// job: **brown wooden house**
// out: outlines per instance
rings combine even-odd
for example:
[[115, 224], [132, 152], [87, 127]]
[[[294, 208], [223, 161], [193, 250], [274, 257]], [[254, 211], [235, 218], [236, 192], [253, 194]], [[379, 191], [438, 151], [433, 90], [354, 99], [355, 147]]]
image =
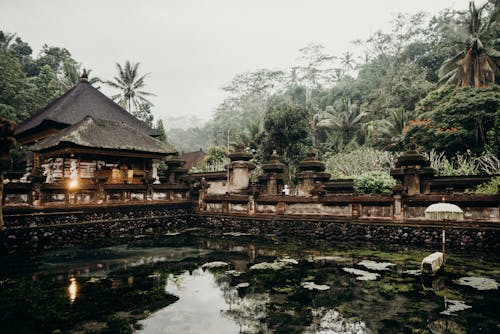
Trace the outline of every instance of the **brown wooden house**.
[[158, 134], [145, 123], [136, 118], [87, 82], [85, 77], [79, 83], [44, 108], [38, 111], [30, 118], [19, 125], [16, 131], [16, 139], [33, 153], [33, 159], [27, 162], [29, 175], [31, 165], [40, 169], [46, 178], [44, 183], [62, 183], [70, 185], [95, 183], [96, 170], [105, 184], [140, 184], [147, 173], [156, 178], [156, 165], [167, 156], [176, 154], [176, 150], [156, 139]]

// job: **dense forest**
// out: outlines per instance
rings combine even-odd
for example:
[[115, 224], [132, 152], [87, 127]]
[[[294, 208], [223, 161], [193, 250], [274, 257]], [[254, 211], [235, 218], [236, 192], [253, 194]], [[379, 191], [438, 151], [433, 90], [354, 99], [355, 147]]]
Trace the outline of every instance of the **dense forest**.
[[323, 45], [311, 44], [299, 50], [299, 65], [283, 70], [262, 69], [237, 75], [224, 89], [228, 96], [216, 110], [212, 120], [202, 127], [169, 131], [169, 140], [180, 150], [188, 151], [215, 145], [226, 147], [229, 142], [241, 142], [255, 152], [258, 160], [266, 160], [275, 148], [292, 167], [313, 148], [327, 162], [329, 171], [337, 177], [353, 176], [369, 170], [387, 168], [395, 155], [403, 150], [413, 137], [420, 150], [429, 154], [440, 174], [474, 174], [483, 171], [498, 173], [498, 157], [500, 153], [500, 138], [499, 41], [498, 2], [491, 1], [480, 6], [471, 1], [470, 7], [462, 12], [446, 10], [430, 18], [422, 13], [411, 15], [399, 14], [392, 20], [390, 31], [378, 31], [368, 38], [355, 41], [356, 47], [364, 49], [364, 56], [358, 59], [349, 51], [336, 55], [327, 54]]
[[[291, 167], [292, 177], [295, 164], [313, 149], [324, 160], [334, 177], [349, 177], [370, 170], [386, 169], [396, 155], [414, 138], [420, 151], [427, 152], [440, 174], [472, 174], [481, 172], [498, 173], [500, 152], [499, 25], [499, 5], [495, 0], [480, 5], [473, 2], [463, 12], [446, 10], [429, 18], [421, 12], [413, 15], [401, 14], [395, 16], [388, 31], [380, 31], [354, 42], [356, 50], [363, 50], [362, 58], [349, 51], [335, 55], [327, 53], [324, 45], [310, 44], [298, 50], [298, 65], [283, 69], [262, 69], [236, 75], [223, 89], [228, 96], [216, 109], [211, 120], [204, 125], [187, 129], [169, 129], [168, 141], [180, 151], [193, 151], [202, 148], [218, 154], [235, 142], [240, 142], [255, 153], [257, 162], [266, 161], [274, 148]], [[13, 33], [0, 32], [0, 115], [21, 121], [75, 84], [78, 80], [82, 66], [66, 49], [44, 45], [38, 56], [34, 57], [30, 46]], [[138, 117], [153, 125], [149, 95], [143, 88], [146, 76], [139, 74], [139, 65], [128, 62], [123, 65], [117, 64], [117, 76], [111, 80], [91, 79], [95, 85], [107, 84], [119, 92], [112, 98]], [[155, 125], [166, 137], [161, 119]]]

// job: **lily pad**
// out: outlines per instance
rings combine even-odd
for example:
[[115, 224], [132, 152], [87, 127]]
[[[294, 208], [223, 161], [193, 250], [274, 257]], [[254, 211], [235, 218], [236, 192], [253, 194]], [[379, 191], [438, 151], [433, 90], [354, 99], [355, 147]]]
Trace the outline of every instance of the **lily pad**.
[[209, 262], [202, 265], [201, 268], [209, 268], [207, 269], [213, 268], [217, 268], [226, 267], [230, 265], [226, 262], [220, 261], [212, 261], [214, 262]]
[[391, 269], [387, 267], [396, 265], [394, 263], [386, 262], [377, 262], [369, 260], [364, 260], [360, 262], [359, 261], [358, 265], [363, 266], [368, 269], [370, 270], [381, 271], [387, 271]]
[[278, 259], [279, 262], [283, 262], [283, 263], [296, 265], [298, 264], [298, 260], [291, 258], [286, 257], [284, 258]]
[[236, 232], [225, 232], [227, 233], [223, 233], [223, 235], [228, 236], [240, 237], [241, 236], [248, 236], [252, 235], [250, 233]]
[[414, 276], [421, 276], [422, 273], [421, 270], [417, 269], [414, 269], [410, 270], [406, 270], [402, 272], [405, 274], [406, 274]]
[[448, 299], [447, 302], [448, 304], [446, 309], [439, 313], [446, 315], [453, 315], [453, 313], [471, 308], [471, 306], [466, 304], [462, 301], [458, 300]]
[[324, 255], [326, 256], [314, 256], [308, 259], [309, 262], [343, 262], [347, 260], [346, 258], [338, 256], [328, 256]]
[[274, 262], [263, 262], [253, 265], [248, 269], [253, 270], [279, 270], [287, 266], [287, 264], [286, 262], [276, 261]]
[[463, 285], [470, 286], [478, 290], [497, 290], [499, 285], [494, 279], [483, 277], [462, 277], [454, 281], [456, 283], [460, 285]]
[[362, 281], [377, 280], [380, 275], [381, 274], [373, 273], [353, 268], [349, 268], [343, 267], [345, 268], [341, 268], [346, 272], [353, 274], [357, 276], [356, 279]]
[[325, 290], [329, 290], [330, 288], [330, 286], [326, 285], [320, 285], [316, 284], [313, 282], [304, 282], [300, 285], [302, 285], [302, 287], [310, 290], [318, 290], [322, 291]]

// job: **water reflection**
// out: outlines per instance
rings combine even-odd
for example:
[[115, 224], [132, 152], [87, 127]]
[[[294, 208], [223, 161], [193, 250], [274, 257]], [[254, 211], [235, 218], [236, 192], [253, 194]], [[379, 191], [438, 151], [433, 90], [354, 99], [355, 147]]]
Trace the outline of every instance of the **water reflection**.
[[72, 303], [76, 300], [78, 291], [78, 286], [77, 281], [75, 277], [71, 277], [70, 280], [70, 284], [68, 288], [68, 291], [70, 303]]
[[[85, 251], [57, 251], [41, 257], [42, 266], [34, 271], [26, 271], [9, 279], [0, 276], [0, 299], [7, 310], [14, 310], [5, 316], [6, 323], [25, 322], [32, 315], [34, 326], [22, 325], [28, 328], [39, 328], [42, 324], [50, 329], [47, 333], [57, 329], [68, 330], [84, 321], [100, 321], [95, 315], [132, 314], [138, 318], [151, 314], [149, 318], [141, 321], [144, 327], [141, 333], [344, 333], [399, 333], [406, 332], [459, 333], [472, 332], [481, 325], [483, 333], [494, 333], [498, 328], [498, 316], [493, 309], [498, 309], [498, 293], [477, 291], [454, 283], [461, 276], [490, 276], [498, 281], [498, 257], [491, 254], [487, 261], [478, 262], [476, 257], [464, 255], [450, 256], [447, 263], [447, 271], [438, 277], [419, 276], [421, 253], [399, 255], [392, 250], [375, 252], [366, 248], [348, 250], [332, 245], [321, 248], [302, 245], [224, 238], [220, 239], [204, 236], [183, 246], [184, 238], [172, 244], [174, 238], [170, 236], [167, 244], [139, 247], [122, 246], [104, 247], [89, 254]], [[370, 271], [381, 275], [374, 281], [360, 281], [341, 269], [347, 266], [360, 270], [372, 269], [360, 266], [361, 260], [396, 263], [387, 271]], [[255, 264], [291, 257], [299, 262], [276, 270], [248, 270]], [[331, 287], [324, 291], [303, 289], [303, 281]], [[215, 262], [226, 262], [228, 266], [203, 270], [200, 265]], [[54, 313], [66, 316], [59, 323], [54, 319]], [[50, 312], [46, 312], [40, 305], [50, 305]], [[177, 301], [162, 291], [180, 297]], [[18, 310], [30, 310], [28, 316]], [[66, 328], [60, 328], [64, 320]], [[5, 332], [17, 332], [1, 329]]]
[[165, 290], [179, 297], [179, 299], [176, 303], [157, 312], [147, 319], [141, 322], [145, 326], [141, 333], [215, 333], [219, 334], [230, 333], [239, 333], [239, 327], [235, 322], [224, 315], [224, 312], [228, 311], [230, 307], [224, 297], [224, 292], [217, 288], [217, 284], [214, 275], [198, 268], [191, 273], [187, 272], [180, 275], [170, 276], [166, 284]]

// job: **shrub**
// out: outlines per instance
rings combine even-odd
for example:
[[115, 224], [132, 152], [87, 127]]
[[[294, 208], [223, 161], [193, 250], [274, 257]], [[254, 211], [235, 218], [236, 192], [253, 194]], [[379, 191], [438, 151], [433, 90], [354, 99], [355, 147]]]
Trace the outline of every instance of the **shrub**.
[[466, 193], [480, 194], [485, 195], [494, 195], [498, 193], [498, 188], [500, 184], [500, 177], [495, 177], [488, 182], [478, 185], [475, 190], [467, 190]]
[[384, 172], [371, 172], [369, 173], [365, 173], [355, 179], [354, 184], [354, 188], [358, 193], [367, 194], [390, 194], [393, 188], [396, 184], [396, 180], [389, 176], [389, 174]]
[[498, 158], [492, 153], [486, 150], [479, 156], [473, 155], [469, 149], [464, 154], [458, 153], [449, 159], [445, 156], [444, 152], [438, 153], [433, 150], [427, 155], [431, 163], [431, 167], [435, 169], [438, 176], [449, 176], [472, 175], [484, 174], [495, 175], [500, 173], [500, 159]]
[[356, 177], [368, 172], [384, 172], [388, 173], [393, 166], [394, 161], [397, 155], [390, 152], [377, 150], [370, 147], [361, 147], [356, 150], [334, 154], [326, 157], [326, 168], [327, 172], [331, 173], [333, 178], [343, 178]]

